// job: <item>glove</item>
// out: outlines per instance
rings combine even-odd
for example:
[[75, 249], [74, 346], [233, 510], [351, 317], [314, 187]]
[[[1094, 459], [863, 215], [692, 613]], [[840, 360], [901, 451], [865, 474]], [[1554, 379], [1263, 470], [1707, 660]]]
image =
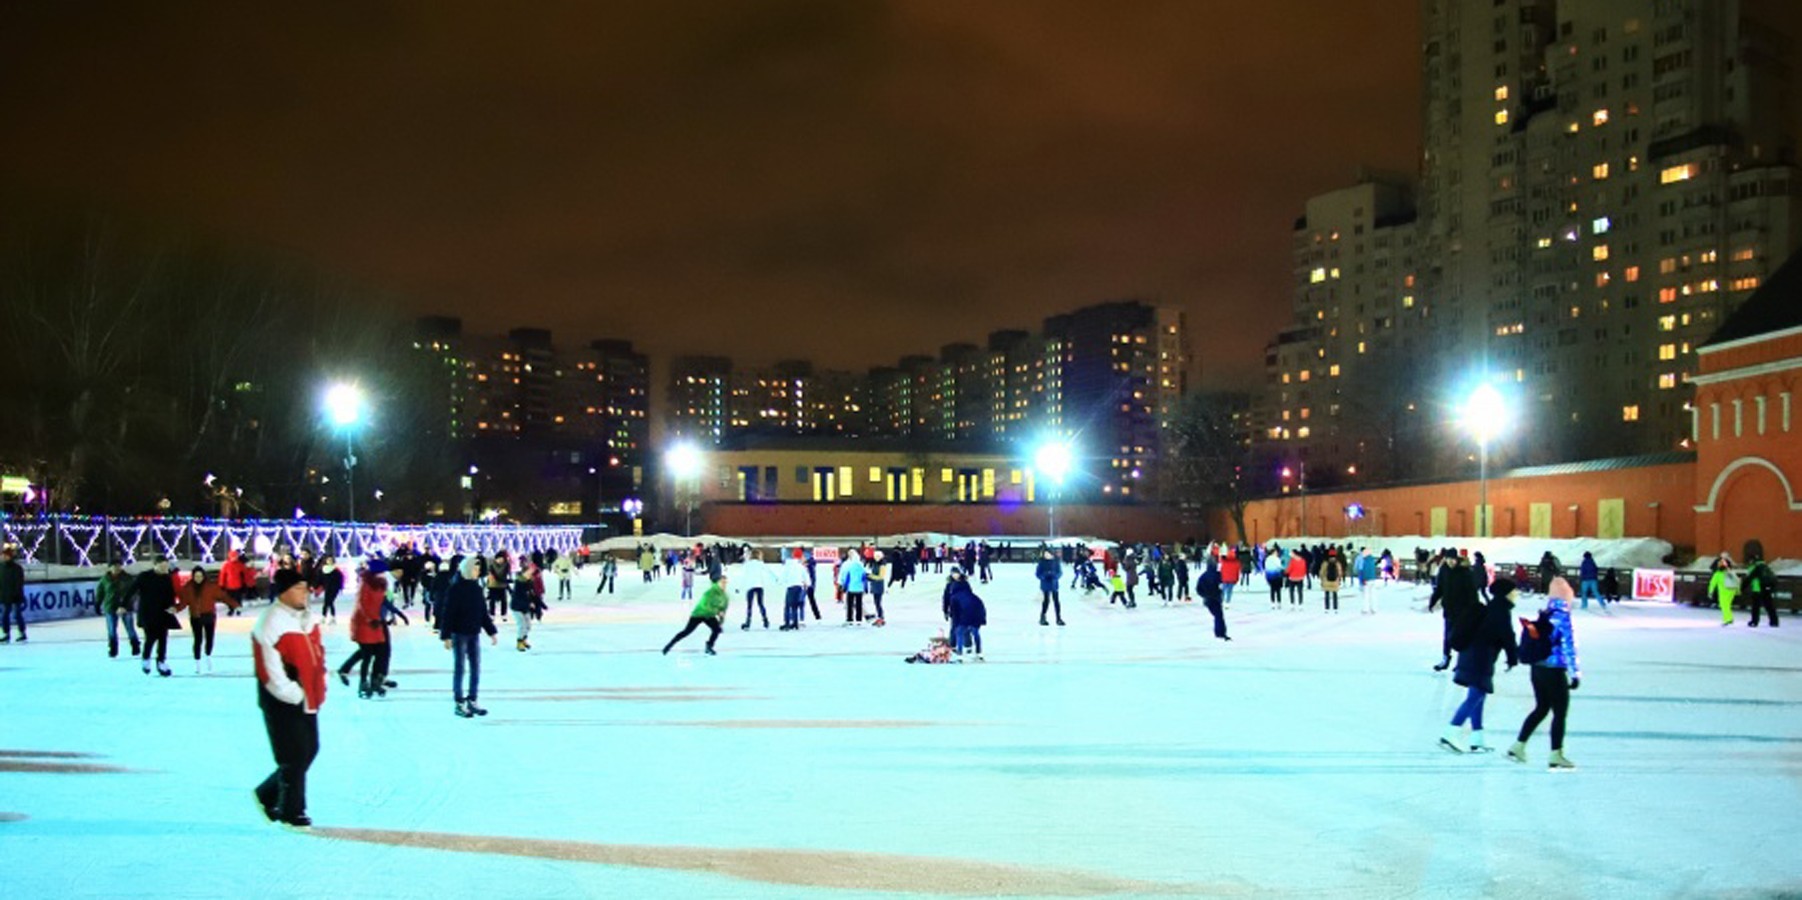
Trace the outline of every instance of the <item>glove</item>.
[[1573, 678], [1570, 683], [1570, 689], [1573, 691], [1579, 689], [1581, 681], [1580, 678]]

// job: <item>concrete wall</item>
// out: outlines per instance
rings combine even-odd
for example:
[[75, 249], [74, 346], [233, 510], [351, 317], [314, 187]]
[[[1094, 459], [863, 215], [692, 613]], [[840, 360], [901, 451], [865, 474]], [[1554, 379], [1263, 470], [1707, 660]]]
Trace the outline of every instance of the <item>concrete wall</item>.
[[[976, 535], [1013, 535], [1038, 538], [1048, 534], [1048, 506], [1019, 504], [900, 504], [843, 502], [826, 504], [763, 504], [707, 503], [697, 513], [697, 525], [707, 533], [747, 537], [804, 535], [853, 536], [929, 531]], [[1175, 511], [1158, 506], [1114, 505], [1059, 505], [1055, 510], [1058, 535], [1096, 535], [1119, 540], [1170, 542], [1201, 534], [1196, 526], [1184, 524]]]

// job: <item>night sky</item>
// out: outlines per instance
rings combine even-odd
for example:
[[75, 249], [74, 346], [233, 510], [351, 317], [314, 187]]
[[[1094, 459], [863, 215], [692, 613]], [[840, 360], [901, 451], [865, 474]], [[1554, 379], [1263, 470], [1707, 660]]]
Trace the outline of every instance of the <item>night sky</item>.
[[1357, 165], [1412, 172], [1418, 144], [1419, 34], [1416, 0], [1239, 3], [1006, 0], [575, 3], [102, 3], [59, 0], [0, 11], [0, 186], [197, 227], [228, 240], [277, 247], [402, 299], [412, 311], [460, 314], [473, 331], [547, 325], [566, 343], [621, 336], [655, 352], [725, 353], [750, 364], [793, 356], [862, 369], [1100, 300], [1142, 296], [1187, 307], [1205, 385], [1242, 383], [1256, 373], [1264, 342], [1287, 320], [1290, 226], [1308, 195], [1351, 182]]

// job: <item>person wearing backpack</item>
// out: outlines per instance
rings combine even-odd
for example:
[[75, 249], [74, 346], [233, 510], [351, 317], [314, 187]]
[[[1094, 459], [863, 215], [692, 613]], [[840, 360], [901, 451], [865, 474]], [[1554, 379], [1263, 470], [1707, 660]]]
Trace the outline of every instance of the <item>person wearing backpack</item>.
[[1759, 627], [1761, 609], [1767, 612], [1771, 628], [1778, 628], [1778, 618], [1773, 598], [1774, 578], [1772, 571], [1761, 557], [1755, 555], [1748, 558], [1748, 569], [1743, 585], [1752, 613], [1750, 627]]
[[1713, 573], [1708, 584], [1708, 595], [1717, 601], [1722, 613], [1722, 627], [1730, 626], [1733, 622], [1733, 606], [1739, 592], [1741, 580], [1733, 570], [1733, 560], [1723, 551], [1713, 565]]
[[[1491, 601], [1482, 610], [1481, 615], [1466, 647], [1460, 651], [1453, 679], [1454, 683], [1467, 688], [1467, 695], [1456, 711], [1439, 743], [1441, 747], [1456, 752], [1485, 753], [1491, 750], [1483, 741], [1483, 712], [1486, 696], [1494, 692], [1493, 679], [1497, 655], [1505, 651], [1507, 658], [1507, 669], [1512, 670], [1518, 662], [1518, 647], [1513, 628], [1512, 616], [1517, 584], [1509, 578], [1498, 578], [1490, 587]], [[1468, 745], [1459, 744], [1466, 721], [1471, 729]]]
[[1318, 575], [1323, 591], [1323, 608], [1325, 612], [1338, 613], [1339, 592], [1345, 576], [1345, 567], [1339, 557], [1337, 548], [1326, 550], [1326, 556], [1320, 566]]
[[1548, 764], [1551, 769], [1574, 769], [1575, 765], [1564, 754], [1562, 748], [1570, 696], [1580, 685], [1580, 670], [1570, 611], [1575, 592], [1563, 577], [1554, 577], [1548, 588], [1548, 602], [1538, 621], [1528, 626], [1529, 638], [1523, 642], [1520, 658], [1531, 665], [1531, 681], [1535, 698], [1535, 707], [1523, 721], [1516, 741], [1507, 752], [1509, 759], [1522, 764], [1527, 763], [1526, 744], [1548, 713], [1552, 716], [1551, 737], [1552, 752]]

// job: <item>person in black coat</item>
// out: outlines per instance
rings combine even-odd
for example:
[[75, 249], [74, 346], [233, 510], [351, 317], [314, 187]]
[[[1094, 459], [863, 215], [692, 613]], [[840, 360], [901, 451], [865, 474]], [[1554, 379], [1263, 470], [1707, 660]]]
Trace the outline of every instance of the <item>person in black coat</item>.
[[[486, 715], [487, 711], [476, 704], [479, 687], [480, 655], [479, 637], [484, 632], [489, 636], [491, 645], [497, 643], [497, 629], [489, 610], [484, 586], [477, 578], [477, 563], [473, 558], [463, 560], [458, 579], [452, 584], [438, 619], [440, 635], [446, 648], [454, 652], [453, 689], [457, 715], [465, 718]], [[469, 671], [468, 690], [464, 692], [464, 674], [466, 665]]]
[[169, 630], [179, 630], [180, 626], [174, 612], [176, 602], [175, 585], [168, 558], [159, 556], [152, 568], [139, 574], [126, 594], [126, 603], [136, 602], [138, 611], [138, 623], [145, 633], [142, 654], [142, 670], [147, 675], [151, 670], [151, 656], [154, 647], [158, 673], [165, 678], [172, 674], [166, 663], [166, 647]]
[[970, 647], [976, 659], [980, 661], [983, 657], [980, 634], [980, 628], [986, 624], [986, 606], [975, 593], [962, 573], [955, 571], [946, 590], [946, 602], [950, 619], [954, 652], [962, 654], [966, 646]]
[[1047, 615], [1054, 605], [1056, 609], [1056, 621], [1059, 626], [1066, 625], [1061, 616], [1061, 601], [1059, 597], [1059, 585], [1061, 581], [1061, 566], [1049, 548], [1043, 551], [1042, 558], [1038, 563], [1035, 570], [1042, 596], [1040, 625], [1048, 626]]
[[1442, 661], [1433, 667], [1435, 671], [1443, 671], [1451, 666], [1451, 654], [1454, 647], [1454, 633], [1466, 615], [1482, 606], [1469, 558], [1453, 555], [1454, 561], [1443, 566], [1427, 608], [1430, 613], [1436, 604], [1441, 607], [1444, 619], [1442, 635]]
[[1472, 728], [1467, 752], [1488, 752], [1491, 748], [1484, 744], [1482, 717], [1486, 696], [1494, 691], [1494, 676], [1497, 656], [1505, 651], [1509, 671], [1518, 663], [1518, 645], [1514, 630], [1513, 615], [1516, 583], [1506, 577], [1497, 579], [1490, 587], [1491, 602], [1483, 606], [1465, 648], [1460, 650], [1453, 681], [1467, 688], [1467, 695], [1455, 713], [1439, 745], [1455, 752], [1465, 752], [1466, 748], [1458, 743], [1463, 725], [1468, 722]]
[[1221, 574], [1215, 559], [1210, 555], [1206, 560], [1206, 568], [1196, 583], [1196, 592], [1214, 618], [1214, 633], [1217, 638], [1226, 641], [1232, 641], [1228, 635], [1223, 612], [1223, 595]]

